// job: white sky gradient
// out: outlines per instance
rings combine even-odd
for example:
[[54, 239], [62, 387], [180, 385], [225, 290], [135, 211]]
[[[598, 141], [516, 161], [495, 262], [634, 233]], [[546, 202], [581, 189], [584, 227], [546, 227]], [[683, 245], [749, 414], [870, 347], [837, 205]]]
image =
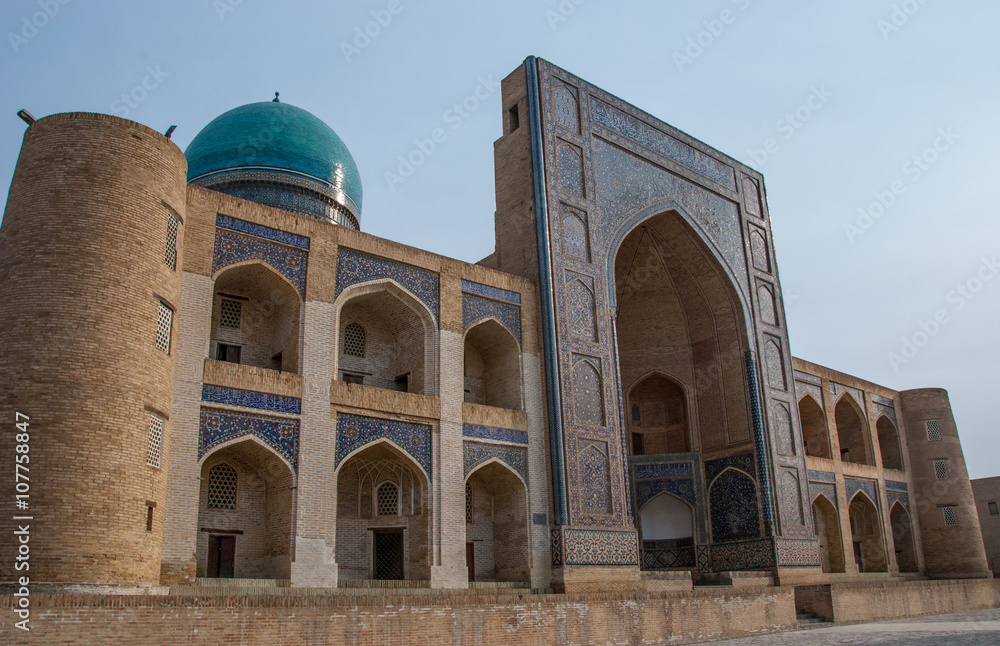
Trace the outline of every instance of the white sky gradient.
[[[1000, 220], [997, 216], [1000, 95], [1000, 3], [983, 0], [848, 0], [820, 3], [738, 0], [644, 2], [594, 0], [482, 3], [371, 0], [360, 2], [270, 2], [263, 0], [178, 0], [171, 2], [85, 2], [81, 0], [7, 0], [0, 5], [2, 91], [0, 95], [0, 177], [4, 201], [25, 129], [15, 112], [24, 107], [38, 117], [71, 110], [124, 115], [162, 132], [175, 123], [174, 141], [183, 149], [207, 122], [230, 108], [274, 97], [310, 111], [334, 127], [353, 153], [365, 184], [361, 230], [473, 263], [492, 252], [494, 236], [493, 142], [501, 135], [500, 94], [495, 89], [474, 112], [458, 119], [448, 110], [481, 86], [492, 87], [530, 55], [543, 57], [764, 173], [794, 355], [897, 389], [935, 386], [948, 388], [972, 478], [1000, 475], [998, 420], [1000, 272]], [[445, 128], [448, 137], [409, 178], [390, 188], [385, 175], [436, 128]], [[924, 338], [920, 326], [938, 313], [946, 322]], [[903, 338], [925, 343], [903, 358]], [[895, 188], [891, 206], [869, 209], [879, 191], [886, 203]], [[881, 217], [858, 221], [861, 207]], [[367, 27], [372, 39], [353, 41]], [[772, 139], [766, 160], [759, 151]]]

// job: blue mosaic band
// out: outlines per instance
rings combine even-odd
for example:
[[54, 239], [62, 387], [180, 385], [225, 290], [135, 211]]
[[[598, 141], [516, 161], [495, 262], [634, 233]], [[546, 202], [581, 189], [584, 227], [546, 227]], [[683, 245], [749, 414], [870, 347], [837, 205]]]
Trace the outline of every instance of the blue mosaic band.
[[597, 566], [639, 566], [638, 535], [635, 531], [622, 530], [575, 529], [565, 528], [562, 532], [562, 564], [570, 566], [578, 565]]
[[287, 278], [299, 293], [300, 297], [304, 298], [307, 272], [308, 252], [271, 241], [251, 236], [227, 229], [216, 228], [216, 233], [212, 269], [212, 275], [226, 267], [251, 260], [261, 260]]
[[286, 459], [291, 464], [293, 471], [297, 473], [297, 464], [299, 444], [299, 420], [287, 419], [202, 407], [200, 413], [199, 460], [217, 446], [241, 437], [251, 436], [256, 438]]
[[522, 343], [521, 330], [520, 307], [471, 294], [463, 293], [463, 333], [475, 325], [489, 318], [494, 318], [510, 332], [517, 342]]
[[481, 465], [493, 459], [502, 462], [520, 475], [527, 484], [527, 449], [523, 447], [516, 447], [505, 445], [491, 444], [465, 440], [463, 444], [463, 455], [464, 473], [466, 477], [474, 471]]
[[311, 247], [309, 238], [250, 222], [242, 220], [221, 214], [217, 214], [216, 221], [216, 227], [227, 229], [279, 243], [307, 250]]
[[206, 384], [203, 384], [202, 395], [202, 401], [290, 414], [301, 414], [301, 400], [297, 398], [253, 391]]
[[812, 481], [831, 482], [836, 482], [836, 476], [834, 473], [811, 470], [807, 470], [808, 479]]
[[431, 271], [407, 265], [394, 261], [365, 254], [348, 248], [340, 247], [337, 252], [337, 269], [335, 298], [339, 296], [346, 288], [358, 283], [380, 279], [391, 279], [410, 292], [430, 310], [435, 320], [439, 320], [440, 300], [439, 275]]
[[879, 499], [877, 491], [877, 485], [874, 481], [849, 478], [845, 478], [845, 489], [846, 499], [849, 504], [853, 498], [859, 491], [863, 491], [868, 497], [873, 504], [877, 507], [879, 506]]
[[908, 487], [907, 483], [903, 482], [899, 482], [887, 480], [885, 482], [885, 486], [887, 490], [890, 490], [906, 492], [908, 491]]
[[775, 530], [775, 519], [773, 502], [770, 489], [770, 483], [771, 479], [769, 454], [761, 410], [760, 393], [757, 376], [756, 364], [753, 352], [748, 350], [745, 354], [745, 363], [750, 402], [758, 471], [758, 476], [765, 528], [765, 535], [773, 537]]
[[335, 464], [338, 468], [342, 461], [350, 454], [360, 448], [373, 443], [380, 439], [385, 439], [410, 456], [422, 467], [429, 479], [432, 473], [431, 452], [431, 426], [347, 414], [337, 412], [337, 443]]
[[519, 293], [462, 279], [461, 286], [462, 291], [476, 294], [496, 300], [501, 300], [520, 305], [521, 301], [521, 296]]
[[463, 424], [463, 436], [472, 438], [485, 439], [520, 444], [528, 444], [528, 432], [516, 430], [470, 424]]

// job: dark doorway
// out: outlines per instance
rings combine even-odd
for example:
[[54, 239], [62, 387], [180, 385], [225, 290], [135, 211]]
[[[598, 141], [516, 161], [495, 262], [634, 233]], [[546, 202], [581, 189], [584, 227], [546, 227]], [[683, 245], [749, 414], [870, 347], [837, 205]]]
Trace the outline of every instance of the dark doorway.
[[855, 560], [860, 572], [865, 572], [862, 554], [863, 554], [862, 548], [862, 544], [859, 540], [854, 543], [854, 552]]
[[404, 580], [403, 530], [393, 530], [391, 531], [379, 531], [374, 533], [374, 580]]
[[468, 581], [476, 581], [475, 570], [475, 548], [474, 542], [467, 542], [466, 553], [466, 557], [468, 573]]
[[236, 536], [210, 535], [207, 569], [207, 576], [211, 578], [233, 578], [235, 567], [235, 550]]

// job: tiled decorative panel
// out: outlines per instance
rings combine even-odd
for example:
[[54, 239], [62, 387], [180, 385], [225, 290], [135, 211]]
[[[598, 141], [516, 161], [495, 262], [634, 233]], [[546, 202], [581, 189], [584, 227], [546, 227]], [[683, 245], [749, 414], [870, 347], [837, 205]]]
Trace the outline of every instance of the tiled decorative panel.
[[587, 213], [564, 204], [560, 222], [562, 254], [581, 261], [590, 263], [591, 258], [590, 237]]
[[678, 480], [659, 480], [643, 481], [636, 484], [637, 499], [636, 504], [637, 509], [641, 509], [643, 505], [657, 495], [664, 492], [672, 494], [695, 506], [695, 487], [693, 479], [680, 479]]
[[821, 495], [827, 498], [827, 499], [835, 508], [839, 508], [838, 500], [836, 492], [836, 485], [832, 483], [810, 482], [809, 485], [810, 500], [815, 501], [816, 497]]
[[592, 279], [574, 272], [566, 272], [566, 283], [565, 293], [570, 334], [575, 338], [591, 342], [598, 342], [598, 337], [595, 308], [595, 298]]
[[299, 442], [299, 420], [289, 419], [203, 407], [200, 414], [199, 459], [219, 445], [234, 439], [247, 436], [254, 436], [289, 461], [296, 472]]
[[461, 286], [462, 291], [475, 294], [496, 300], [505, 301], [516, 304], [521, 304], [521, 294], [511, 291], [492, 286], [485, 285], [462, 279]]
[[845, 490], [846, 498], [849, 503], [858, 491], [862, 491], [867, 495], [871, 502], [878, 506], [879, 502], [876, 482], [869, 480], [865, 480], [845, 478]]
[[336, 427], [337, 431], [336, 466], [357, 449], [381, 439], [389, 440], [397, 447], [409, 455], [422, 467], [430, 479], [432, 473], [431, 454], [431, 426], [341, 413], [337, 413]]
[[203, 384], [202, 395], [202, 400], [215, 403], [292, 414], [301, 414], [301, 400], [298, 398], [207, 384]]
[[528, 444], [528, 436], [527, 432], [523, 431], [469, 424], [463, 424], [463, 436], [466, 437], [483, 439], [520, 444]]
[[860, 407], [864, 410], [865, 402], [864, 394], [862, 390], [834, 382], [831, 382], [831, 390], [835, 399], [845, 392], [850, 393]]
[[550, 542], [552, 561], [552, 566], [563, 566], [563, 552], [562, 529], [552, 529], [550, 532]]
[[899, 502], [908, 513], [911, 513], [909, 497], [908, 493], [898, 491], [888, 490], [886, 491], [887, 498], [887, 503], [890, 509], [890, 511], [895, 503]]
[[224, 267], [251, 260], [260, 260], [268, 264], [288, 279], [295, 287], [301, 296], [304, 297], [307, 271], [308, 253], [301, 249], [217, 227], [216, 232], [212, 270], [213, 274]]
[[485, 443], [465, 440], [463, 443], [464, 473], [466, 477], [482, 464], [492, 459], [496, 459], [504, 463], [517, 473], [527, 482], [527, 449], [523, 447], [518, 447]]
[[779, 454], [786, 456], [796, 456], [796, 442], [793, 433], [793, 429], [791, 415], [788, 405], [782, 402], [777, 402], [772, 405], [771, 414], [771, 418], [772, 434], [776, 441], [776, 447]]
[[777, 565], [788, 567], [818, 567], [822, 566], [820, 544], [818, 540], [812, 539], [791, 539], [779, 538], [774, 540], [777, 554]]
[[887, 416], [894, 424], [898, 424], [894, 406], [888, 406], [875, 402], [873, 405], [876, 420], [883, 415]]
[[887, 480], [885, 482], [885, 486], [887, 490], [891, 490], [904, 492], [908, 492], [908, 487], [907, 483]]
[[877, 404], [891, 408], [895, 406], [894, 400], [875, 394], [870, 394], [872, 401]]
[[234, 231], [286, 245], [300, 248], [306, 250], [310, 249], [310, 242], [309, 238], [276, 229], [223, 215], [217, 214], [216, 227]]
[[760, 537], [761, 533], [756, 487], [753, 481], [747, 475], [730, 468], [719, 475], [711, 485], [709, 494], [711, 523], [713, 543], [725, 542]]
[[472, 326], [489, 318], [494, 318], [510, 332], [519, 343], [521, 342], [521, 330], [520, 307], [511, 304], [490, 299], [467, 293], [463, 293], [463, 331], [468, 331]]
[[599, 363], [592, 359], [576, 355], [572, 375], [572, 390], [571, 394], [575, 412], [574, 421], [577, 425], [592, 426], [603, 426], [605, 422], [603, 381]]
[[811, 481], [836, 482], [836, 474], [829, 472], [810, 470], [808, 472], [808, 479]]
[[554, 109], [557, 123], [561, 126], [578, 134], [580, 121], [579, 110], [578, 90], [574, 87], [565, 83], [553, 83]]
[[748, 213], [754, 216], [761, 217], [761, 204], [760, 193], [758, 185], [755, 179], [743, 175], [743, 189], [745, 206]]
[[710, 485], [721, 472], [727, 468], [732, 467], [743, 471], [753, 476], [755, 475], [754, 458], [753, 453], [746, 453], [705, 462], [706, 482]]
[[693, 464], [689, 462], [671, 463], [635, 464], [634, 471], [636, 480], [689, 477], [693, 476]]
[[794, 370], [794, 379], [802, 381], [816, 385], [822, 385], [822, 378], [814, 375], [796, 370]]
[[796, 378], [794, 385], [797, 398], [808, 394], [822, 407], [823, 403], [822, 390], [820, 386], [809, 383], [805, 383]]
[[581, 501], [583, 509], [592, 513], [610, 513], [611, 509], [610, 478], [610, 473], [607, 443], [598, 441], [582, 441], [579, 450], [580, 470], [582, 477], [582, 484]]
[[563, 142], [557, 146], [558, 171], [559, 187], [568, 193], [581, 197], [585, 196], [585, 181], [582, 151], [575, 145]]
[[800, 483], [795, 469], [780, 469], [777, 486], [778, 502], [782, 517], [783, 528], [787, 529], [802, 526], [804, 522], [803, 509], [800, 488]]
[[569, 566], [587, 565], [596, 566], [639, 566], [639, 560], [637, 532], [625, 530], [620, 531], [591, 529], [578, 529], [566, 528], [561, 531], [562, 546], [561, 552], [563, 564]]
[[407, 290], [427, 306], [434, 316], [435, 320], [439, 320], [440, 298], [439, 277], [437, 273], [386, 259], [373, 256], [349, 249], [340, 247], [337, 254], [336, 296], [340, 295], [346, 288], [357, 283], [381, 279], [392, 279]]
[[711, 546], [712, 569], [717, 572], [766, 569], [775, 567], [774, 547], [772, 541], [767, 539], [726, 543], [716, 543]]
[[698, 572], [704, 574], [711, 572], [711, 562], [710, 547], [707, 545], [696, 545], [696, 559]]

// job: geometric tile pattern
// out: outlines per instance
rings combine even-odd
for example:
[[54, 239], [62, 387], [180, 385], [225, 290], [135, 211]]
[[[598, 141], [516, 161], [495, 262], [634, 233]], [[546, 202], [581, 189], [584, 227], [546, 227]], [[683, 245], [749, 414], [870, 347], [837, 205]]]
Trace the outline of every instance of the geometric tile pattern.
[[854, 479], [850, 478], [845, 478], [845, 491], [847, 500], [849, 503], [858, 491], [864, 491], [869, 498], [869, 500], [877, 506], [879, 499], [877, 492], [877, 485], [875, 481]]
[[887, 503], [890, 509], [891, 509], [895, 503], [899, 502], [908, 513], [911, 513], [910, 507], [909, 496], [907, 493], [887, 489], [886, 493], [887, 497]]
[[778, 476], [777, 489], [779, 507], [782, 512], [782, 520], [785, 525], [798, 526], [803, 525], [803, 512], [799, 482], [796, 476], [797, 471], [793, 469], [781, 469]]
[[873, 402], [877, 404], [889, 407], [894, 407], [895, 403], [893, 399], [886, 398], [876, 394], [871, 394], [870, 396]]
[[466, 477], [480, 465], [488, 460], [496, 459], [504, 463], [517, 473], [527, 482], [527, 449], [523, 447], [517, 447], [470, 441], [463, 441], [463, 450], [464, 473]]
[[808, 479], [811, 481], [836, 482], [836, 476], [834, 473], [809, 470], [808, 473]]
[[562, 553], [564, 565], [617, 566], [639, 566], [639, 559], [637, 534], [633, 531], [623, 531], [591, 529], [576, 529], [564, 528], [562, 532]]
[[777, 556], [777, 565], [782, 566], [803, 567], [822, 566], [819, 541], [812, 539], [791, 539], [779, 538], [775, 539]]
[[859, 389], [840, 384], [835, 382], [831, 382], [831, 389], [835, 400], [842, 393], [847, 392], [851, 394], [862, 409], [864, 408], [865, 404], [864, 392]]
[[255, 437], [287, 459], [296, 473], [299, 443], [299, 421], [253, 414], [202, 407], [200, 417], [199, 449], [198, 453], [199, 459], [217, 445], [239, 437], [251, 436]]
[[710, 547], [707, 545], [696, 545], [696, 556], [698, 572], [701, 573], [709, 573], [711, 570], [711, 566]]
[[293, 397], [207, 384], [203, 384], [202, 395], [202, 400], [215, 403], [270, 411], [291, 414], [301, 414], [301, 399]]
[[712, 569], [717, 572], [764, 569], [775, 567], [774, 545], [770, 539], [763, 539], [721, 544], [717, 543], [711, 546]]
[[213, 276], [219, 269], [248, 260], [262, 260], [288, 279], [297, 290], [300, 296], [304, 296], [307, 268], [308, 255], [306, 251], [224, 229], [217, 228], [216, 232], [212, 271]]
[[582, 507], [589, 511], [599, 513], [610, 513], [610, 490], [609, 467], [606, 442], [586, 442], [587, 446], [581, 446], [579, 455], [581, 464]]
[[339, 466], [346, 457], [357, 449], [380, 439], [387, 439], [410, 456], [422, 467], [429, 479], [432, 473], [431, 454], [431, 426], [427, 425], [380, 419], [342, 413], [337, 413], [337, 444], [335, 465]]
[[217, 227], [231, 230], [275, 242], [308, 250], [310, 246], [310, 238], [278, 230], [273, 228], [226, 216], [221, 214], [217, 214], [216, 223]]
[[463, 293], [463, 331], [468, 331], [470, 327], [488, 318], [494, 318], [502, 324], [514, 337], [520, 344], [521, 336], [520, 307], [506, 303], [484, 298], [473, 294]]
[[874, 410], [876, 419], [883, 415], [887, 416], [895, 425], [897, 422], [896, 415], [894, 406], [889, 406], [878, 403], [873, 403]]
[[747, 475], [735, 470], [728, 470], [716, 478], [710, 489], [710, 513], [713, 543], [726, 542], [760, 537], [760, 528], [756, 488], [753, 481]]
[[431, 271], [414, 267], [390, 260], [373, 256], [342, 247], [337, 252], [336, 298], [348, 287], [359, 282], [387, 278], [394, 280], [427, 306], [434, 316], [435, 320], [439, 320], [439, 275]]
[[553, 566], [563, 566], [563, 553], [562, 530], [557, 528], [550, 531], [550, 542], [552, 562]]
[[637, 502], [636, 500], [637, 508], [641, 508], [644, 504], [657, 495], [664, 492], [671, 493], [695, 506], [695, 500], [694, 481], [691, 479], [683, 479], [681, 480], [665, 480], [645, 481], [636, 484]]
[[693, 474], [693, 466], [691, 462], [679, 462], [673, 463], [635, 464], [634, 471], [636, 480], [651, 479], [673, 478], [678, 477], [691, 477]]
[[656, 548], [642, 547], [642, 569], [647, 570], [667, 568], [687, 568], [696, 566], [695, 546], [687, 546], [676, 548]]
[[521, 444], [528, 444], [528, 436], [527, 432], [523, 431], [469, 424], [463, 424], [463, 436], [466, 437], [484, 439]]
[[885, 486], [887, 490], [892, 490], [906, 492], [908, 491], [908, 487], [907, 483], [903, 482], [899, 482], [887, 480], [885, 482]]
[[825, 483], [809, 482], [809, 491], [810, 499], [814, 501], [818, 496], [823, 495], [835, 508], [839, 508], [836, 492], [836, 485], [832, 483]]
[[710, 485], [719, 474], [728, 467], [734, 467], [743, 471], [753, 477], [755, 476], [754, 457], [752, 453], [747, 453], [705, 462], [706, 483]]
[[461, 288], [463, 292], [468, 292], [477, 294], [491, 299], [505, 301], [517, 304], [521, 304], [521, 295], [516, 292], [505, 290], [500, 288], [477, 283], [463, 279], [461, 282]]
[[817, 376], [795, 370], [794, 375], [795, 379], [807, 382], [813, 384], [818, 385], [822, 385], [822, 379]]
[[[763, 516], [764, 534], [769, 536], [775, 533], [775, 514], [771, 493], [772, 478], [767, 437], [765, 433], [758, 381], [757, 363], [753, 350], [747, 350], [744, 355], [744, 367], [747, 386], [750, 397], [750, 410], [754, 444], [758, 471], [756, 475], [761, 488], [760, 492], [761, 508]], [[706, 468], [707, 482], [711, 484], [712, 474], [721, 472], [721, 464], [714, 465], [711, 472]], [[781, 379], [784, 384], [784, 364], [777, 366], [781, 371]], [[754, 477], [754, 472], [744, 468], [747, 473]]]

